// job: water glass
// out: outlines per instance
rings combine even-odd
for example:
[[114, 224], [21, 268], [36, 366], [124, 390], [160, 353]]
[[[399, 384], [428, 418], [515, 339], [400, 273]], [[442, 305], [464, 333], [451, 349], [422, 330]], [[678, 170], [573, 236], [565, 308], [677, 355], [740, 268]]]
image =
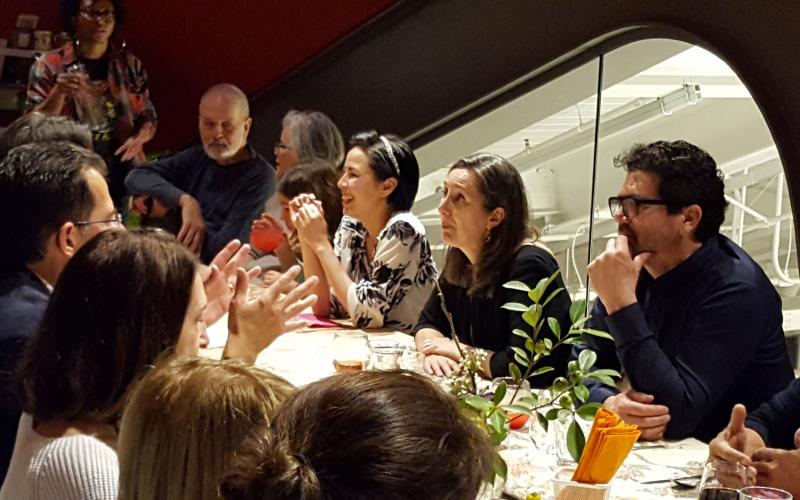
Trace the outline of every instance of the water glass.
[[353, 331], [343, 330], [334, 332], [333, 345], [333, 361], [335, 370], [340, 373], [355, 373], [363, 370], [369, 359], [370, 353], [367, 334], [361, 331]]
[[739, 490], [739, 500], [762, 500], [771, 499], [792, 500], [793, 497], [790, 493], [780, 489], [760, 486], [749, 486]]
[[369, 341], [370, 357], [370, 361], [369, 368], [378, 371], [388, 371], [400, 369], [401, 356], [403, 352], [403, 348], [398, 341], [385, 339], [374, 339]]
[[719, 460], [714, 460], [705, 464], [699, 487], [699, 500], [738, 500], [739, 497], [738, 490], [748, 485], [748, 481], [745, 466], [741, 464]]
[[414, 346], [406, 346], [401, 357], [400, 365], [402, 369], [424, 374], [424, 363], [425, 355], [417, 351]]

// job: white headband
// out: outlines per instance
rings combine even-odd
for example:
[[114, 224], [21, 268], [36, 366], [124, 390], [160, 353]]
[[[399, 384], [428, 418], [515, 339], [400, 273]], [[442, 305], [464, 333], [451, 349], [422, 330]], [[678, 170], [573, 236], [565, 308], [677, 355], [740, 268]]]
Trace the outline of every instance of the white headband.
[[383, 143], [386, 147], [389, 158], [394, 168], [394, 172], [399, 179], [400, 176], [400, 171], [398, 163], [393, 151], [391, 144], [385, 136], [382, 135], [378, 137]]

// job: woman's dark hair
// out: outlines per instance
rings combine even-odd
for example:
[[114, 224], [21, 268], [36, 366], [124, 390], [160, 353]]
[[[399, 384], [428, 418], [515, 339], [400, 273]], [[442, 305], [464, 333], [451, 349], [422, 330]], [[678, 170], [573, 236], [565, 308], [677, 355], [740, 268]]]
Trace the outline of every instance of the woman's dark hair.
[[381, 181], [394, 177], [398, 179], [398, 184], [394, 191], [389, 195], [388, 202], [394, 211], [409, 211], [413, 203], [418, 189], [419, 179], [419, 166], [416, 158], [410, 147], [396, 135], [379, 135], [375, 130], [357, 133], [348, 142], [351, 149], [357, 147], [363, 149], [369, 159], [369, 163], [377, 179]]
[[367, 372], [337, 375], [299, 389], [279, 410], [271, 429], [263, 429], [252, 438], [233, 465], [221, 488], [222, 496], [228, 500], [285, 499], [390, 499], [438, 500], [474, 498], [492, 467], [494, 452], [488, 435], [460, 412], [454, 399], [428, 379], [410, 372]]
[[116, 422], [124, 398], [131, 385], [162, 352], [176, 346], [190, 299], [197, 261], [195, 257], [166, 233], [108, 230], [94, 237], [71, 258], [58, 280], [38, 331], [27, 347], [18, 371], [24, 410], [37, 421], [58, 418]]
[[642, 171], [655, 175], [659, 181], [658, 189], [660, 198], [668, 202], [667, 209], [670, 214], [678, 213], [683, 208], [693, 204], [699, 205], [702, 211], [702, 216], [694, 234], [698, 242], [703, 242], [717, 233], [725, 217], [725, 211], [728, 204], [725, 200], [723, 174], [718, 168], [712, 157], [704, 150], [683, 140], [675, 141], [659, 141], [648, 144], [636, 144], [627, 151], [614, 158], [614, 165], [629, 172]]
[[342, 218], [342, 208], [341, 193], [337, 185], [339, 174], [331, 165], [320, 160], [312, 160], [312, 161], [299, 164], [287, 171], [280, 180], [278, 187], [278, 192], [290, 200], [301, 193], [313, 193], [322, 205], [330, 239], [332, 240]]
[[[75, 19], [79, 14], [82, 0], [61, 0], [60, 13], [61, 11], [62, 24], [64, 31], [73, 34], [76, 32]], [[114, 9], [115, 27], [115, 32], [117, 26], [124, 24], [127, 12], [124, 6], [123, 0], [111, 0]]]
[[488, 240], [484, 244], [477, 264], [473, 265], [459, 248], [448, 248], [442, 275], [443, 279], [460, 287], [467, 288], [469, 295], [491, 297], [501, 284], [501, 279], [524, 240], [538, 237], [537, 231], [529, 225], [529, 217], [526, 191], [521, 176], [511, 163], [496, 154], [478, 153], [456, 161], [449, 170], [464, 169], [471, 173], [482, 196], [485, 210], [491, 211], [499, 207], [505, 211], [504, 219], [490, 231]]

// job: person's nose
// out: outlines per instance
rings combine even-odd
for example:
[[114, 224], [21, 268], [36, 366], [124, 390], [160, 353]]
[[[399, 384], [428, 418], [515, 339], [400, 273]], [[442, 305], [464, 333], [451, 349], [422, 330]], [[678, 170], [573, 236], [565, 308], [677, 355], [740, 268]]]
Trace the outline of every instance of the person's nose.
[[440, 215], [444, 215], [449, 216], [450, 214], [450, 204], [447, 197], [443, 196], [440, 200], [438, 206], [438, 211]]

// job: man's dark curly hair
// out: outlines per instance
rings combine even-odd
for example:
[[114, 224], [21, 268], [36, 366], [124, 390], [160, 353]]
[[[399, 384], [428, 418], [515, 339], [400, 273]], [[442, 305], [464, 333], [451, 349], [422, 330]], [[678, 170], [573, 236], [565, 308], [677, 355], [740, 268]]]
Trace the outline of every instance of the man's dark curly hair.
[[724, 189], [723, 174], [718, 168], [713, 158], [704, 150], [683, 140], [675, 141], [658, 141], [648, 144], [637, 144], [614, 158], [614, 165], [619, 168], [624, 168], [627, 172], [640, 171], [654, 174], [659, 180], [659, 196], [670, 204], [666, 207], [671, 214], [677, 213], [684, 207], [694, 204], [699, 205], [702, 211], [702, 217], [695, 231], [695, 238], [701, 242], [718, 233], [725, 216], [725, 211], [728, 204], [724, 197]]
[[[76, 30], [74, 20], [79, 14], [82, 0], [61, 0], [60, 10], [63, 28], [66, 32], [74, 34]], [[111, 0], [114, 10], [115, 26], [121, 26], [124, 22], [126, 15], [126, 10], [122, 0]]]

